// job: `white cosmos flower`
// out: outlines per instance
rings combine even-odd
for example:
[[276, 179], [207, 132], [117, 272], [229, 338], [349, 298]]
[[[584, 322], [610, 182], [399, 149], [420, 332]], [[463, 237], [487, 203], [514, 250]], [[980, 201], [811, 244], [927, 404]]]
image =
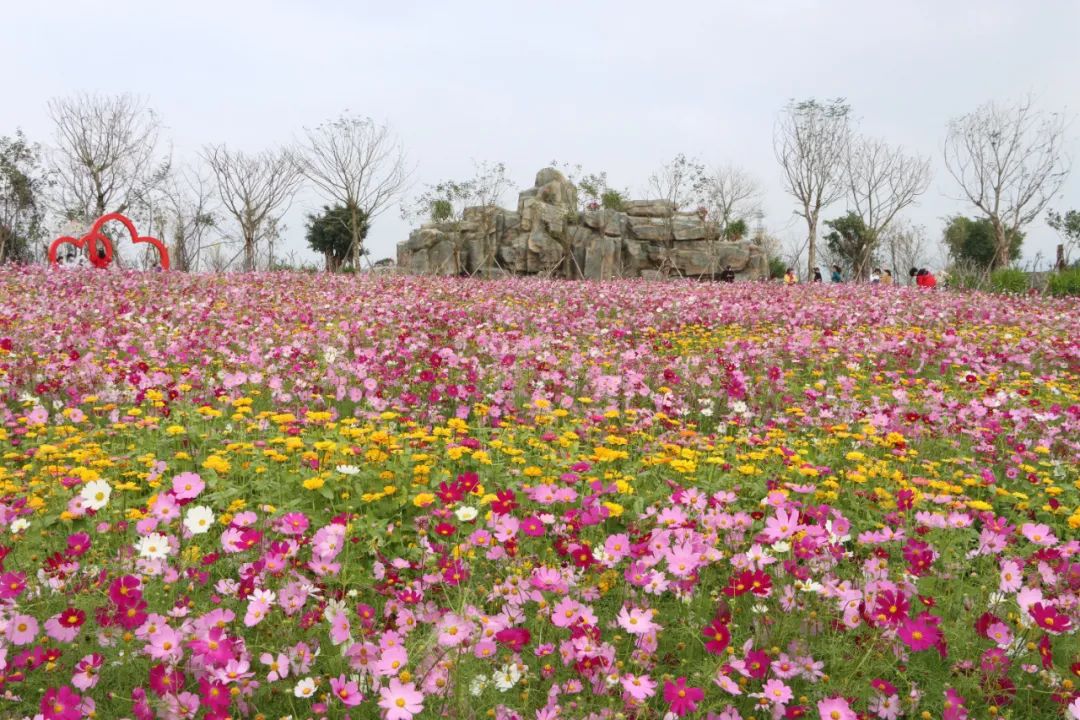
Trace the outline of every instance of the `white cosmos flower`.
[[85, 484], [80, 492], [80, 496], [83, 501], [84, 507], [95, 511], [100, 510], [107, 505], [111, 495], [111, 487], [107, 481], [98, 479]]
[[467, 522], [475, 519], [478, 513], [476, 508], [469, 506], [463, 506], [454, 511], [458, 520], [462, 522]]
[[215, 518], [213, 512], [207, 506], [196, 506], [189, 509], [184, 520], [184, 525], [192, 535], [202, 534], [210, 530], [213, 524]]
[[294, 688], [294, 695], [298, 698], [307, 698], [312, 696], [316, 689], [315, 681], [309, 677], [299, 681]]
[[344, 475], [355, 475], [360, 472], [360, 468], [354, 465], [339, 465], [335, 468], [337, 472]]
[[159, 533], [151, 533], [137, 540], [136, 548], [142, 558], [152, 560], [163, 559], [169, 555], [170, 548], [167, 537]]
[[13, 534], [17, 534], [25, 530], [30, 526], [30, 522], [24, 518], [18, 518], [10, 524], [10, 529]]
[[469, 690], [470, 694], [474, 696], [480, 696], [488, 683], [488, 679], [483, 675], [477, 675], [470, 681]]
[[510, 690], [517, 684], [521, 677], [521, 673], [515, 664], [511, 663], [506, 665], [494, 672], [492, 678], [497, 689], [503, 692]]

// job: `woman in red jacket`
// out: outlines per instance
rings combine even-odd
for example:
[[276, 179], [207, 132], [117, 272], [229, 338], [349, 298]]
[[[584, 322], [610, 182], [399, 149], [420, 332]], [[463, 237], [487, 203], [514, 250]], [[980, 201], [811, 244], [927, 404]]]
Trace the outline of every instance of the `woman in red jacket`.
[[926, 269], [919, 269], [911, 268], [909, 272], [909, 276], [914, 277], [916, 285], [919, 287], [930, 288], [935, 288], [937, 283], [935, 276], [931, 272]]

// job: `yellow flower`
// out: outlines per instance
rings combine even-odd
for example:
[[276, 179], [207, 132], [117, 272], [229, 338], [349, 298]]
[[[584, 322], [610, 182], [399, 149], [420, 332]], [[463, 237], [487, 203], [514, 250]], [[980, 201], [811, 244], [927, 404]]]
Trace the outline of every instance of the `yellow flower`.
[[608, 501], [601, 503], [609, 510], [612, 517], [620, 517], [623, 513], [624, 510], [622, 506], [616, 503]]
[[216, 455], [211, 455], [203, 463], [202, 467], [213, 470], [221, 474], [228, 473], [231, 467], [228, 461]]
[[425, 507], [431, 504], [435, 501], [435, 495], [430, 493], [420, 493], [414, 497], [412, 503], [417, 507]]
[[323, 478], [318, 476], [314, 476], [303, 481], [303, 488], [310, 490], [317, 490], [323, 487], [325, 482]]

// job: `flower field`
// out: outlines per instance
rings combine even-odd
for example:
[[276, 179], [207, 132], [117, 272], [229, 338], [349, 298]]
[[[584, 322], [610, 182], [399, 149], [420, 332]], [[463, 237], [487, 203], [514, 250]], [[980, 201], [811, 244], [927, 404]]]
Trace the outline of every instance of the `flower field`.
[[200, 276], [81, 271], [0, 270], [0, 690], [0, 717], [83, 718], [486, 718], [536, 720], [564, 718], [1080, 718], [1080, 302], [877, 287], [615, 282], [594, 284], [308, 275]]

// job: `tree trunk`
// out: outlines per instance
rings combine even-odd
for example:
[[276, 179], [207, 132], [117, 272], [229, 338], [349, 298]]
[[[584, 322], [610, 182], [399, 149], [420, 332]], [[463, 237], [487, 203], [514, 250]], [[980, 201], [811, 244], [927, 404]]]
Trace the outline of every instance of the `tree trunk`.
[[255, 244], [254, 237], [247, 235], [244, 239], [244, 272], [253, 272], [255, 268]]
[[350, 248], [350, 253], [353, 269], [358, 271], [360, 267], [360, 260], [362, 253], [362, 239], [360, 236], [360, 217], [359, 209], [354, 202], [349, 205], [350, 215], [350, 233], [351, 237]]
[[991, 218], [992, 225], [995, 237], [995, 254], [990, 269], [995, 270], [1009, 265], [1009, 243], [1007, 234], [1003, 225], [1000, 221], [995, 218]]
[[807, 213], [808, 235], [808, 255], [807, 276], [808, 280], [813, 278], [814, 269], [816, 266], [816, 244], [817, 236], [818, 212]]

